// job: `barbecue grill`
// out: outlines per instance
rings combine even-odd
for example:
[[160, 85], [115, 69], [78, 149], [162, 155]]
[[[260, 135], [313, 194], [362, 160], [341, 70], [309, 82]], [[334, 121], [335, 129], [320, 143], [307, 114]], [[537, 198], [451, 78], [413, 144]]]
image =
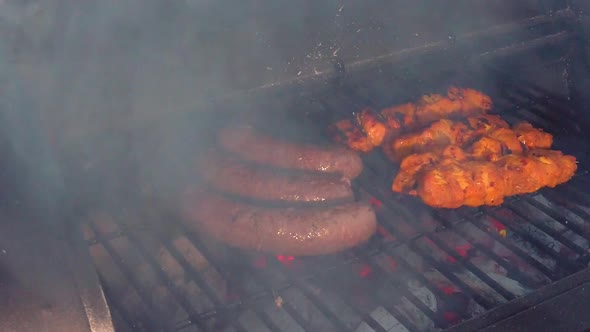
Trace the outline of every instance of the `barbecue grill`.
[[[98, 283], [80, 296], [92, 330], [96, 328], [94, 315], [112, 320], [117, 331], [537, 331], [547, 330], [582, 331], [590, 328], [586, 307], [590, 306], [590, 181], [589, 98], [584, 92], [590, 85], [587, 3], [567, 1], [503, 2], [384, 4], [377, 0], [358, 5], [351, 2], [283, 4], [285, 9], [264, 1], [247, 4], [248, 12], [213, 3], [177, 8], [151, 1], [137, 18], [127, 21], [114, 16], [108, 5], [90, 4], [57, 7], [66, 20], [55, 27], [54, 55], [62, 80], [56, 86], [56, 116], [45, 121], [54, 139], [67, 193], [62, 209], [67, 217], [67, 236], [73, 239], [75, 278], [94, 281], [83, 261], [89, 260], [96, 270]], [[363, 155], [365, 170], [352, 184], [357, 199], [372, 203], [378, 216], [379, 230], [367, 244], [333, 255], [314, 257], [274, 256], [230, 248], [188, 229], [174, 204], [179, 188], [192, 180], [190, 154], [209, 145], [211, 135], [224, 123], [250, 121], [274, 134], [306, 142], [327, 142], [326, 128], [333, 120], [344, 118], [367, 107], [380, 108], [410, 101], [428, 93], [442, 92], [450, 85], [472, 87], [491, 95], [496, 112], [512, 123], [523, 119], [555, 136], [555, 148], [578, 158], [578, 171], [572, 180], [555, 188], [509, 198], [499, 207], [431, 209], [417, 199], [393, 193], [390, 188], [396, 169], [380, 151]], [[206, 73], [193, 83], [204, 90], [182, 94], [161, 83], [160, 112], [131, 112], [133, 99], [151, 100], [138, 93], [159, 75], [150, 67], [159, 61], [153, 53], [163, 41], [192, 27], [188, 22], [206, 17], [205, 12], [220, 20], [198, 26], [192, 41], [207, 48], [207, 56], [191, 61], [191, 56], [179, 51], [182, 70]], [[243, 47], [243, 60], [228, 54], [219, 81], [205, 67], [215, 65], [216, 44], [211, 36], [235, 37], [224, 52], [235, 53]], [[68, 113], [91, 95], [79, 85], [102, 91], [99, 113]], [[238, 29], [252, 23], [261, 44], [247, 48]], [[156, 18], [164, 23], [149, 28], [146, 23]], [[278, 31], [273, 45], [268, 45], [272, 31]], [[111, 22], [117, 32], [115, 38], [105, 22]], [[162, 71], [179, 66], [159, 64]], [[103, 292], [109, 308], [100, 306]], [[128, 0], [126, 9], [138, 7]], [[84, 21], [85, 29], [73, 32]], [[184, 50], [183, 45], [165, 45]]]

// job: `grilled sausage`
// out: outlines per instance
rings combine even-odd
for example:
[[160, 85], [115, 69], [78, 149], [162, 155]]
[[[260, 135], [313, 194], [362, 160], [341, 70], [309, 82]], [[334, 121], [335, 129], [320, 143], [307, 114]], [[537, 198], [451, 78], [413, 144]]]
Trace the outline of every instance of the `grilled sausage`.
[[328, 173], [339, 173], [350, 179], [357, 177], [362, 171], [362, 161], [356, 152], [341, 147], [327, 148], [293, 143], [279, 140], [255, 131], [252, 127], [244, 126], [232, 126], [219, 130], [219, 144], [227, 151], [239, 156], [245, 160], [271, 166], [289, 169], [295, 169]]
[[209, 152], [200, 160], [198, 168], [200, 174], [209, 185], [218, 190], [241, 196], [259, 200], [288, 202], [315, 203], [330, 201], [352, 201], [354, 197], [349, 180], [338, 175], [334, 176], [328, 176], [321, 174], [297, 173], [278, 172], [266, 167], [258, 167], [252, 164], [242, 162], [234, 158], [223, 156], [219, 153]]
[[375, 213], [369, 205], [362, 203], [348, 203], [334, 207], [288, 208], [266, 208], [232, 201], [218, 195], [199, 192], [194, 192], [187, 195], [184, 205], [187, 226], [204, 232], [220, 241], [237, 248], [259, 250], [267, 253], [300, 256], [331, 254], [360, 244], [366, 241], [375, 233], [377, 225]]

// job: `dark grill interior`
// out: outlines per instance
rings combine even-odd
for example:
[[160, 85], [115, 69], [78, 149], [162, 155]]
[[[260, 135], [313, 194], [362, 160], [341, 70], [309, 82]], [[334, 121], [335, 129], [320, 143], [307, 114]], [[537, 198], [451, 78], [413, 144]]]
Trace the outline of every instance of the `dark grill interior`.
[[[227, 248], [187, 230], [176, 215], [156, 206], [142, 211], [127, 207], [109, 216], [91, 216], [85, 226], [85, 234], [118, 327], [123, 330], [236, 331], [429, 331], [454, 327], [458, 330], [471, 326], [456, 324], [500, 308], [515, 299], [549, 291], [553, 284], [586, 268], [590, 260], [590, 177], [587, 172], [588, 142], [583, 140], [585, 119], [576, 115], [580, 106], [575, 100], [505, 72], [510, 63], [499, 66], [493, 64], [470, 69], [431, 71], [427, 79], [398, 73], [383, 75], [381, 67], [354, 84], [345, 79], [318, 91], [294, 98], [292, 104], [295, 111], [286, 118], [303, 132], [315, 132], [319, 138], [330, 120], [347, 115], [365, 106], [382, 107], [446, 88], [450, 83], [479, 88], [491, 94], [497, 111], [510, 121], [525, 120], [555, 135], [555, 148], [578, 157], [579, 169], [573, 180], [554, 189], [545, 189], [533, 194], [510, 198], [500, 207], [467, 208], [443, 210], [426, 207], [419, 200], [394, 194], [389, 188], [395, 171], [379, 152], [365, 156], [365, 171], [354, 184], [358, 197], [373, 202], [378, 214], [380, 230], [367, 245], [335, 255], [310, 258], [260, 255]], [[556, 72], [563, 80], [564, 72], [550, 69], [562, 63], [558, 56], [536, 65], [546, 72]]]
[[[1, 165], [0, 278], [0, 330], [109, 331], [112, 317], [117, 331], [525, 331], [590, 331], [590, 127], [590, 0], [476, 0], [462, 1], [364, 0], [303, 1], [103, 0], [0, 0], [0, 54], [4, 67], [0, 71]], [[363, 155], [364, 172], [351, 183], [357, 200], [373, 204], [379, 221], [378, 232], [364, 245], [335, 254], [316, 257], [272, 255], [232, 248], [189, 226], [178, 210], [186, 189], [201, 186], [195, 157], [215, 144], [221, 126], [248, 122], [276, 136], [320, 145], [329, 143], [326, 127], [369, 106], [375, 110], [416, 100], [426, 94], [444, 94], [451, 85], [479, 90], [491, 96], [495, 112], [512, 124], [522, 119], [554, 135], [553, 148], [578, 158], [578, 170], [572, 180], [556, 188], [508, 198], [502, 206], [445, 210], [427, 207], [419, 198], [392, 193], [391, 185], [398, 169], [378, 149]], [[262, 247], [260, 220], [251, 214], [252, 242]], [[242, 202], [282, 205], [246, 195], [228, 195]], [[475, 182], [493, 172], [492, 167], [471, 178]], [[328, 236], [341, 240], [328, 226], [320, 225]], [[341, 218], [338, 230], [351, 234]]]

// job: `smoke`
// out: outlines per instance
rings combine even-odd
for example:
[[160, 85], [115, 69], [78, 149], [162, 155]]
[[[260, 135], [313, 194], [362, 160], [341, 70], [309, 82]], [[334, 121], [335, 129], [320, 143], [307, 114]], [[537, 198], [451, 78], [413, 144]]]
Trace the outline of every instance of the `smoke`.
[[[226, 1], [187, 0], [183, 1], [139, 0], [20, 2], [5, 0], [0, 3], [3, 9], [0, 21], [20, 40], [36, 40], [30, 47], [38, 52], [46, 52], [43, 59], [26, 65], [49, 68], [51, 74], [45, 79], [28, 78], [27, 85], [39, 87], [31, 98], [39, 105], [45, 131], [55, 138], [66, 183], [93, 203], [103, 200], [116, 200], [112, 192], [124, 196], [136, 192], [148, 191], [157, 196], [167, 196], [193, 180], [192, 158], [207, 139], [201, 134], [215, 122], [225, 122], [218, 113], [225, 105], [212, 102], [220, 97], [262, 86], [276, 87], [287, 81], [309, 80], [330, 72], [335, 61], [340, 59], [347, 65], [365, 61], [405, 49], [417, 47], [496, 24], [543, 13], [536, 1], [511, 2], [507, 1], [479, 2], [398, 1], [390, 2], [375, 0], [361, 2], [342, 0], [293, 2], [264, 0]], [[257, 106], [235, 103], [226, 114], [238, 113]], [[34, 45], [52, 45], [50, 49], [31, 47]], [[260, 111], [281, 112], [280, 102], [276, 109]]]

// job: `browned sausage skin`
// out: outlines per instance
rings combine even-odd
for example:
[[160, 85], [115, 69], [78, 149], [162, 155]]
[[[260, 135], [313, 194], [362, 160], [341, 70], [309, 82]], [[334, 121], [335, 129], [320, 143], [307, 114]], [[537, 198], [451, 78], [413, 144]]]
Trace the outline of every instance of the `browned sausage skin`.
[[289, 169], [295, 169], [327, 173], [339, 173], [350, 179], [357, 177], [362, 171], [363, 167], [361, 157], [355, 152], [342, 147], [324, 148], [311, 145], [298, 144], [280, 140], [255, 131], [251, 126], [233, 126], [224, 128], [219, 131], [219, 144], [227, 151], [249, 161], [271, 166]]
[[220, 241], [234, 247], [256, 250], [274, 254], [305, 256], [331, 254], [366, 242], [375, 232], [377, 227], [376, 216], [370, 205], [362, 203], [347, 203], [333, 207], [293, 208], [266, 208], [232, 201], [216, 194], [206, 193], [200, 191], [187, 194], [184, 206], [187, 226], [197, 230], [201, 230]]
[[200, 158], [198, 165], [198, 169], [201, 176], [209, 185], [217, 190], [257, 200], [299, 203], [317, 203], [334, 201], [339, 202], [352, 201], [354, 197], [349, 180], [338, 175], [330, 176], [319, 174], [278, 172], [266, 167], [260, 167], [211, 151]]

